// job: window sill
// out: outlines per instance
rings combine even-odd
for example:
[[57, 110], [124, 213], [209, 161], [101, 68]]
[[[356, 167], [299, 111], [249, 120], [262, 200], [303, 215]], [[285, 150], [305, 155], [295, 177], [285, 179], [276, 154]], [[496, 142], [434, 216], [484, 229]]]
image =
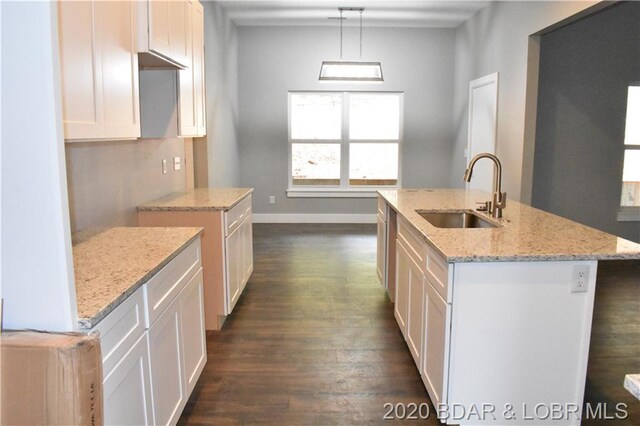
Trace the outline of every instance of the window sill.
[[311, 188], [295, 188], [287, 190], [287, 197], [290, 198], [377, 198], [377, 191], [383, 189], [398, 189], [398, 187], [386, 187], [382, 188], [374, 187], [376, 188], [356, 189], [324, 188], [323, 189]]
[[617, 221], [621, 222], [625, 222], [640, 221], [640, 207], [632, 207], [630, 208], [624, 208], [619, 211], [618, 210]]

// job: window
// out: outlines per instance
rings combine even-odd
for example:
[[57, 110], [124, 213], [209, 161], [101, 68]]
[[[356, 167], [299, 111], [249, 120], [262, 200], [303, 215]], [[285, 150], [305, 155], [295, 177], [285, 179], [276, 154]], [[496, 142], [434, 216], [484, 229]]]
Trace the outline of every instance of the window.
[[619, 216], [619, 220], [631, 220], [637, 220], [638, 212], [640, 205], [640, 85], [633, 85], [628, 88], [627, 108], [625, 130], [625, 138], [624, 142], [625, 146], [622, 185], [622, 191], [620, 204], [622, 208]]
[[289, 195], [310, 193], [314, 196], [339, 192], [350, 194], [373, 192], [380, 187], [399, 187], [399, 153], [402, 136], [402, 112], [403, 94], [395, 92], [289, 92], [289, 148]]

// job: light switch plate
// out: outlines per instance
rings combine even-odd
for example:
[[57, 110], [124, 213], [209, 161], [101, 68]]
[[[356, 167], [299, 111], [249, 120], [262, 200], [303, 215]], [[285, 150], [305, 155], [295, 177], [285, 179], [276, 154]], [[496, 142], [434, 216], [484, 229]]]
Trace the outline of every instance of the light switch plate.
[[174, 157], [174, 171], [177, 171], [181, 169], [181, 159], [178, 155], [177, 157]]

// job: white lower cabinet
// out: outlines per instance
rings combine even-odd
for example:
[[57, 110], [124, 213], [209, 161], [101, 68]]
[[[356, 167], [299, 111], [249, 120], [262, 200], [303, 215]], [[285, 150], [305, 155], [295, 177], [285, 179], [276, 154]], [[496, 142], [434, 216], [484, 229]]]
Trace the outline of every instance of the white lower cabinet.
[[424, 311], [424, 276], [418, 265], [411, 261], [409, 263], [411, 272], [410, 277], [408, 293], [408, 305], [406, 341], [417, 366], [421, 365], [423, 335], [424, 325], [423, 317]]
[[153, 424], [153, 412], [151, 396], [151, 388], [149, 364], [149, 347], [146, 333], [140, 337], [130, 350], [104, 379], [103, 385], [105, 425], [144, 425]]
[[386, 222], [379, 213], [377, 216], [377, 248], [376, 271], [379, 279], [383, 288], [387, 289], [386, 276], [386, 262], [387, 234], [387, 226]]
[[231, 313], [247, 283], [253, 270], [253, 250], [252, 227], [252, 216], [250, 210], [244, 210], [233, 223], [233, 226], [229, 226], [230, 232], [225, 239], [225, 264], [227, 291], [226, 310], [227, 314]]
[[[446, 404], [448, 361], [451, 321], [451, 305], [444, 300], [440, 293], [447, 294], [447, 285], [449, 278], [449, 269], [446, 263], [436, 255], [406, 223], [403, 219], [400, 224], [396, 244], [396, 297], [394, 310], [397, 321], [433, 404]], [[442, 273], [438, 273], [440, 280], [434, 285], [435, 277], [431, 270], [434, 264], [441, 265]]]
[[[207, 361], [205, 334], [203, 294], [203, 276], [200, 261], [200, 238], [188, 246], [140, 288], [124, 301], [90, 331], [100, 332], [102, 349], [105, 425], [175, 425]], [[150, 324], [145, 319], [153, 318]], [[161, 305], [163, 310], [154, 309]]]
[[411, 260], [408, 254], [402, 244], [398, 243], [397, 247], [396, 274], [395, 302], [394, 305], [394, 315], [402, 333], [406, 340], [406, 328], [408, 312], [408, 308], [409, 284], [411, 280], [411, 271], [410, 264]]
[[152, 391], [154, 411], [154, 425], [167, 425], [176, 423], [186, 400], [184, 384], [183, 358], [181, 344], [180, 319], [179, 304], [174, 301], [159, 317], [149, 330], [149, 349], [152, 383]]
[[239, 298], [241, 291], [241, 236], [240, 228], [236, 228], [225, 240], [226, 267], [228, 291], [227, 294], [227, 304], [229, 312], [232, 311]]
[[179, 297], [181, 317], [181, 333], [183, 353], [186, 391], [187, 395], [191, 393], [207, 361], [204, 321], [203, 284], [203, 275], [201, 269], [182, 292]]
[[446, 329], [447, 331], [450, 315], [450, 306], [443, 300], [428, 279], [425, 280], [423, 302], [424, 312], [423, 319], [424, 341], [421, 351], [422, 355], [419, 368], [422, 378], [434, 405], [446, 403], [445, 375], [448, 369], [446, 367], [447, 360], [446, 356], [447, 340]]

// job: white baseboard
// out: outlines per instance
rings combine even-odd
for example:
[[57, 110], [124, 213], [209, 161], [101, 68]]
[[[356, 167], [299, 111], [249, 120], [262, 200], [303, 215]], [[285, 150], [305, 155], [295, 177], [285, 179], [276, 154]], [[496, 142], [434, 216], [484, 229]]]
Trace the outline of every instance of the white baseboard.
[[253, 223], [351, 223], [355, 224], [360, 223], [377, 223], [377, 214], [261, 214], [253, 213]]

